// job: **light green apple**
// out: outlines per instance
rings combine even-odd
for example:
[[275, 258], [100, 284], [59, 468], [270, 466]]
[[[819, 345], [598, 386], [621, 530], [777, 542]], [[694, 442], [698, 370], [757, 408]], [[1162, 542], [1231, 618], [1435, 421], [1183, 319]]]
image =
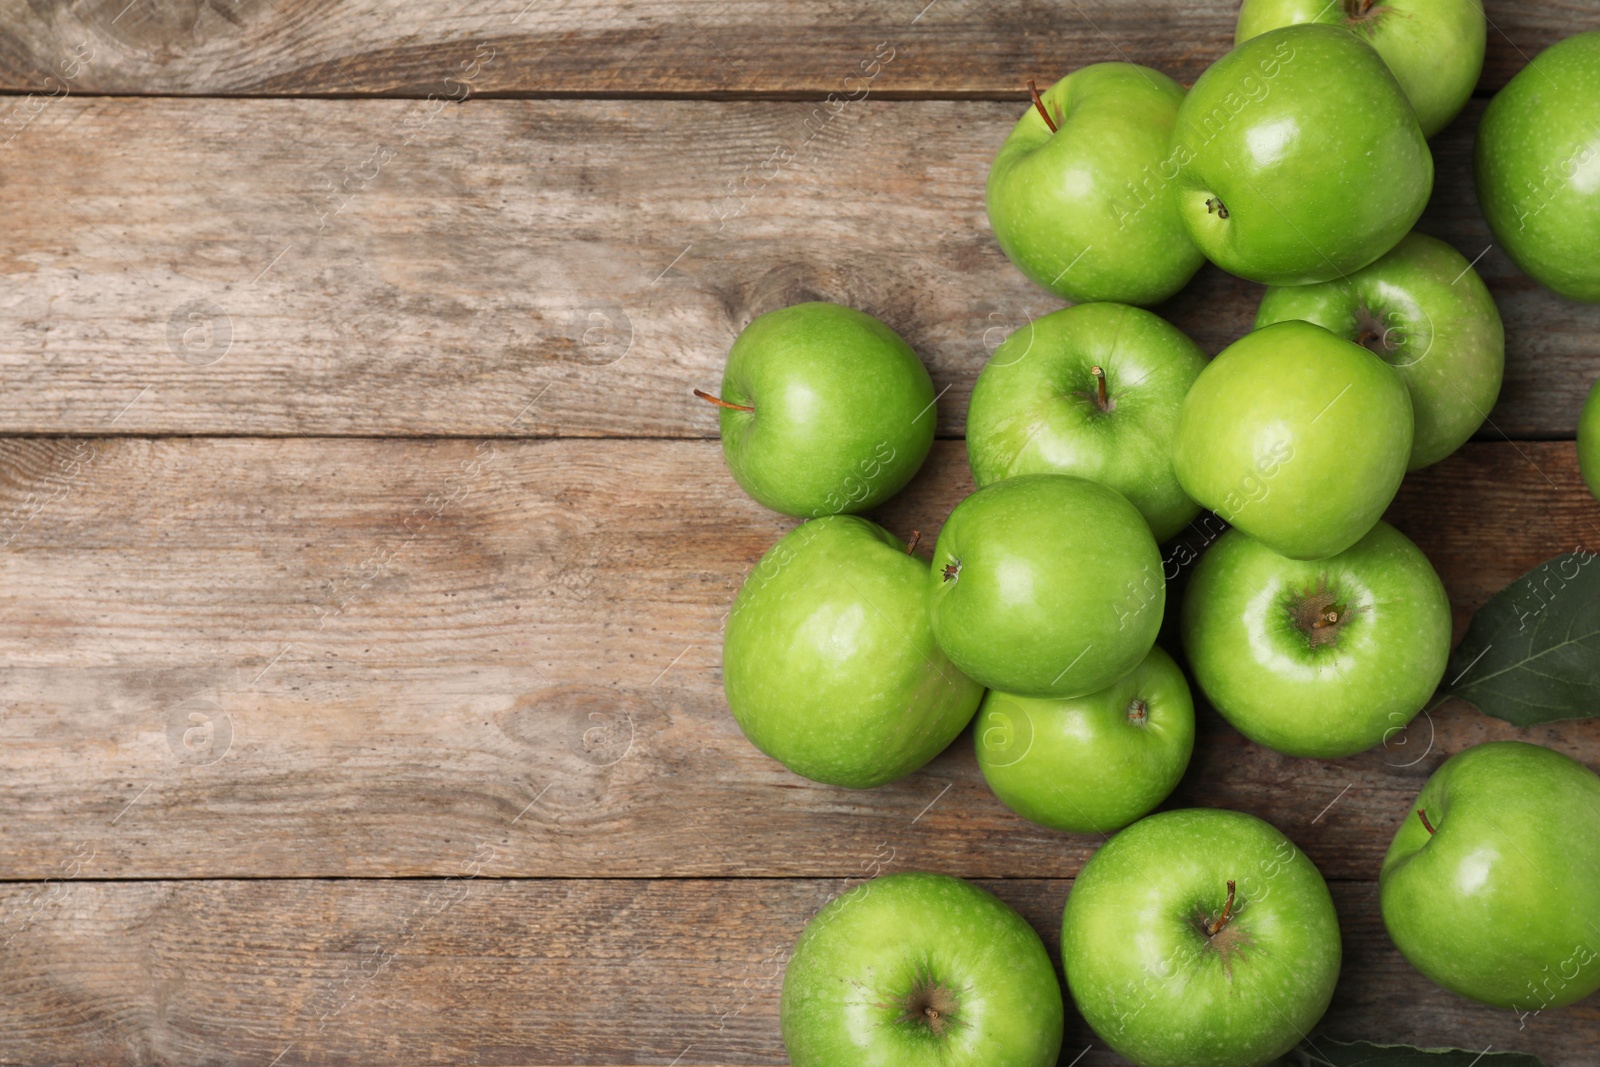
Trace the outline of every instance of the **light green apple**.
[[991, 690], [985, 697], [975, 722], [976, 755], [984, 777], [1002, 803], [1029, 820], [1062, 831], [1110, 833], [1145, 815], [1169, 795], [1184, 773], [1192, 753], [1195, 729], [1192, 696], [1181, 669], [1163, 650], [1154, 646], [1143, 662], [1128, 675], [1098, 692], [1072, 699], [1028, 698]]
[[1140, 509], [1158, 542], [1172, 537], [1200, 511], [1179, 485], [1172, 469], [1171, 451], [1181, 402], [1206, 363], [1204, 352], [1183, 333], [1153, 313], [1121, 304], [1090, 303], [1050, 313], [1013, 332], [995, 351], [977, 379], [967, 413], [967, 449], [975, 480], [979, 486], [1028, 473], [1071, 473], [1114, 488]]
[[781, 1032], [792, 1067], [1054, 1067], [1063, 1037], [1064, 1005], [1054, 967], [1037, 933], [1013, 909], [988, 892], [959, 878], [927, 872], [900, 872], [863, 883], [829, 902], [805, 928], [788, 962], [780, 1000]]
[[1159, 549], [1140, 513], [1116, 491], [1079, 477], [1037, 473], [1004, 480], [978, 490], [955, 507], [938, 536], [929, 581], [930, 622], [939, 645], [960, 670], [983, 685], [1023, 696], [1075, 697], [1100, 690], [1135, 669], [1152, 647], [1162, 620], [1166, 586]]
[[1064, 912], [1061, 953], [1070, 993], [1086, 1021], [1119, 1055], [1141, 1067], [1258, 1067], [1293, 1048], [1318, 1023], [1332, 996], [1341, 964], [1340, 933], [1330, 894], [1317, 868], [1277, 829], [1252, 815], [1217, 809], [1186, 809], [1150, 815], [1117, 834], [1091, 857], [1073, 884]]
[[828, 516], [795, 527], [764, 556], [742, 585], [728, 619], [723, 650], [723, 677], [729, 707], [749, 741], [796, 773], [828, 784], [866, 788], [893, 781], [921, 767], [950, 744], [971, 719], [983, 694], [981, 687], [958, 671], [939, 649], [930, 630], [927, 607], [929, 567], [879, 526], [855, 516]]
[[1454, 992], [1525, 1016], [1578, 1001], [1600, 987], [1600, 778], [1582, 764], [1554, 750], [1523, 742], [1503, 741], [1476, 745], [1452, 756], [1433, 773], [1401, 823], [1382, 866], [1379, 885], [1382, 914], [1391, 937], [1404, 956], [1428, 978]]
[[1494, 97], [1480, 121], [1474, 155], [1475, 177], [1480, 206], [1499, 244], [1528, 275], [1561, 295], [1579, 301], [1600, 302], [1600, 131], [1600, 30], [1574, 35], [1543, 50]]
[[1324, 281], [1358, 270], [1387, 252], [1411, 229], [1429, 200], [1434, 167], [1425, 138], [1403, 90], [1376, 51], [1345, 29], [1324, 25], [1298, 25], [1272, 30], [1242, 43], [1201, 74], [1180, 108], [1172, 148], [1180, 164], [1177, 185], [1178, 210], [1193, 241], [1216, 265], [1247, 279], [1271, 285], [1300, 285]]
[[1412, 448], [1413, 416], [1408, 390], [1398, 374], [1370, 351], [1309, 322], [1288, 320], [1254, 331], [1222, 351], [1202, 372], [1183, 403], [1173, 452], [1177, 479], [1191, 497], [1279, 554], [1302, 560], [1322, 559], [1340, 553], [1361, 539], [1381, 517], [1401, 483]]
[[1447, 125], [1469, 98], [1480, 76], [1485, 53], [1486, 23], [1481, 0], [1244, 0], [1237, 17], [1236, 44], [1282, 26], [1316, 22], [1345, 28], [1373, 47], [1383, 58], [1413, 106], [1424, 134], [1430, 137]]
[[813, 301], [780, 309], [755, 318], [736, 339], [727, 359], [720, 398], [698, 393], [720, 407], [721, 447], [737, 483], [761, 504], [789, 515], [807, 517], [866, 510], [894, 495], [916, 473], [931, 447], [935, 425], [935, 395], [929, 375], [914, 351], [891, 328], [864, 312], [834, 304]]
[[1181, 624], [1185, 649], [1197, 683], [1223, 717], [1253, 741], [1291, 756], [1338, 758], [1371, 748], [1405, 727], [1432, 696], [1445, 671], [1451, 645], [1452, 617], [1445, 589], [1424, 554], [1393, 526], [1380, 522], [1354, 546], [1326, 559], [1308, 563], [1285, 558], [1234, 529], [1223, 535], [1200, 559], [1185, 594]]
[[1039, 95], [1049, 121], [1032, 105], [1020, 118], [991, 166], [986, 191], [987, 218], [1004, 253], [1031, 280], [1068, 300], [1154, 304], [1181, 290], [1204, 260], [1189, 240], [1177, 215], [1172, 184], [1178, 168], [1169, 153], [1169, 142], [1183, 89], [1167, 75], [1135, 64], [1111, 62], [1082, 67]]
[[1397, 371], [1411, 394], [1415, 425], [1408, 470], [1426, 467], [1455, 451], [1482, 425], [1498, 397], [1504, 366], [1504, 330], [1495, 302], [1470, 262], [1447, 243], [1414, 231], [1380, 259], [1347, 277], [1315, 285], [1268, 289], [1254, 321], [1257, 328], [1281, 321], [1298, 319], [1312, 322], [1369, 349]]
[[1592, 495], [1600, 500], [1600, 380], [1591, 389], [1581, 410], [1577, 431], [1577, 453], [1580, 472]]

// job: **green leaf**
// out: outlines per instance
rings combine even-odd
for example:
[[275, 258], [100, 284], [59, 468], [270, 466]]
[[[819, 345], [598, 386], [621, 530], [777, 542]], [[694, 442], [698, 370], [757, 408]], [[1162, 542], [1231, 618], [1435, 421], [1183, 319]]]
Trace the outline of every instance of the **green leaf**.
[[1278, 1067], [1475, 1067], [1545, 1067], [1539, 1059], [1531, 1055], [1485, 1050], [1421, 1049], [1403, 1045], [1376, 1044], [1367, 1042], [1344, 1043], [1317, 1036], [1308, 1040], [1277, 1062]]
[[1478, 611], [1450, 660], [1441, 694], [1468, 701], [1487, 714], [1523, 727], [1600, 713], [1600, 567], [1591, 566], [1597, 554], [1581, 551], [1555, 557], [1507, 586]]

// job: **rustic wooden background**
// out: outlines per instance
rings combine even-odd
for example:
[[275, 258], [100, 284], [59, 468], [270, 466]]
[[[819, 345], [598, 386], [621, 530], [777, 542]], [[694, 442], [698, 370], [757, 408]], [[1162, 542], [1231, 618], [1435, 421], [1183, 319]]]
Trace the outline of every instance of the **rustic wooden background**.
[[[790, 523], [739, 494], [721, 463], [714, 416], [689, 390], [717, 383], [727, 346], [753, 315], [805, 298], [837, 299], [878, 313], [922, 352], [940, 389], [941, 441], [920, 477], [878, 517], [927, 543], [969, 484], [960, 437], [967, 394], [987, 352], [1013, 327], [1058, 305], [1003, 261], [981, 209], [986, 165], [1024, 104], [1018, 86], [1095, 61], [1133, 58], [1189, 82], [1230, 43], [1234, 3], [1110, 0], [743, 0], [0, 0], [0, 993], [0, 1061], [9, 1064], [781, 1064], [776, 1012], [784, 957], [810, 913], [845, 885], [878, 872], [927, 867], [982, 880], [1034, 922], [1052, 948], [1070, 879], [1098, 842], [1027, 825], [987, 794], [965, 737], [920, 774], [867, 794], [808, 784], [753, 751], [725, 712], [719, 674], [720, 624], [743, 574]], [[1478, 98], [1434, 143], [1439, 179], [1423, 228], [1476, 258], [1507, 320], [1508, 384], [1478, 442], [1407, 482], [1391, 517], [1429, 553], [1448, 585], [1460, 624], [1501, 585], [1556, 552], [1600, 544], [1600, 509], [1581, 487], [1571, 441], [1581, 398], [1600, 369], [1600, 314], [1537, 289], [1492, 245], [1470, 189], [1470, 142], [1485, 99], [1545, 44], [1600, 23], [1600, 2], [1491, 2], [1489, 54]], [[1193, 766], [1172, 803], [1232, 806], [1269, 818], [1303, 846], [1330, 880], [1344, 923], [1347, 966], [1324, 1032], [1339, 1037], [1537, 1052], [1553, 1067], [1595, 1063], [1600, 1002], [1518, 1019], [1441, 992], [1410, 969], [1383, 935], [1373, 878], [1392, 831], [1427, 774], [1447, 755], [1486, 738], [1528, 737], [1600, 767], [1600, 720], [1524, 732], [1449, 704], [1383, 750], [1332, 762], [1293, 760], [1256, 748], [1206, 711]], [[1208, 269], [1163, 311], [1213, 353], [1249, 327], [1257, 289]], [[1073, 1017], [1062, 1062], [1120, 1063]]]

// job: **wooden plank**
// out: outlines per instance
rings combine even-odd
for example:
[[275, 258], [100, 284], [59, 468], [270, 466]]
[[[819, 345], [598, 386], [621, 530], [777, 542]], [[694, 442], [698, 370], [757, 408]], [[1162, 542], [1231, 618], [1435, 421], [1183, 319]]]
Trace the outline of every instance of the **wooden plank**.
[[[915, 0], [819, 5], [773, 0], [734, 4], [697, 0], [578, 4], [508, 0], [478, 4], [464, 2], [288, 0], [254, 3], [145, 0], [50, 6], [7, 0], [0, 7], [0, 90], [126, 94], [376, 94], [414, 96], [459, 92], [462, 64], [489, 55], [469, 83], [477, 93], [727, 94], [855, 92], [862, 84], [844, 80], [883, 43], [894, 57], [871, 83], [874, 91], [903, 94], [1016, 96], [1028, 77], [1048, 80], [1086, 63], [1129, 59], [1156, 67], [1187, 83], [1231, 46], [1237, 2], [1188, 4], [1091, 0], [1045, 8], [1015, 0], [984, 4]], [[1600, 24], [1592, 4], [1551, 0], [1522, 4], [1492, 1], [1483, 91], [1496, 89], [1547, 43]]]
[[[70, 883], [0, 887], [0, 907], [33, 917], [10, 941], [0, 980], [0, 1056], [7, 1063], [203, 1062], [224, 1064], [433, 1063], [532, 1064], [581, 1063], [778, 1064], [785, 1062], [776, 1017], [783, 965], [807, 918], [847, 883], [809, 880], [523, 881], [493, 879], [495, 857], [485, 853], [475, 878], [466, 870], [452, 880]], [[1382, 927], [1373, 883], [1332, 883], [1346, 953], [1340, 984], [1320, 1031], [1332, 1037], [1536, 1052], [1549, 1067], [1589, 1067], [1600, 1032], [1600, 1007], [1594, 1001], [1529, 1017], [1521, 1030], [1513, 1012], [1479, 1006], [1434, 987], [1400, 958]], [[1019, 880], [983, 883], [1029, 919], [1056, 956], [1067, 881]], [[1122, 1063], [1069, 1011], [1062, 1063], [1084, 1050], [1079, 1067]]]
[[[462, 850], [487, 841], [515, 876], [847, 876], [891, 852], [899, 863], [977, 876], [1071, 876], [1098, 841], [1042, 830], [1008, 813], [986, 790], [966, 736], [918, 775], [863, 793], [807, 783], [754, 751], [725, 709], [719, 670], [722, 619], [744, 574], [789, 524], [737, 492], [714, 442], [115, 439], [0, 442], [0, 708], [0, 870], [15, 878], [75, 877], [402, 876], [450, 873]], [[1521, 732], [1456, 705], [1419, 722], [1400, 744], [1341, 761], [1294, 760], [1255, 748], [1207, 712], [1193, 765], [1172, 803], [1243, 808], [1283, 826], [1335, 878], [1369, 878], [1425, 775], [1448, 754], [1487, 738], [1527, 736], [1600, 767], [1600, 719]], [[1594, 537], [1595, 506], [1577, 479], [1572, 444], [1476, 445], [1406, 485], [1395, 517], [1435, 559], [1463, 614], [1535, 562]], [[925, 471], [879, 516], [894, 531], [920, 530], [928, 547], [948, 511], [971, 487], [960, 442], [939, 442]]]
[[1593, 551], [1600, 543], [1600, 506], [1587, 491], [1577, 470], [1575, 449], [1567, 443], [1473, 443], [1437, 466], [1409, 474], [1387, 518], [1406, 532], [1422, 547], [1446, 582], [1455, 613], [1457, 639], [1473, 611], [1510, 582], [1556, 554], [1578, 550]]
[[[902, 332], [926, 359], [941, 390], [940, 432], [959, 435], [971, 386], [990, 348], [1028, 319], [1060, 305], [1007, 264], [989, 234], [981, 200], [988, 163], [1018, 109], [1009, 103], [856, 102], [828, 120], [806, 103], [490, 101], [428, 114], [409, 102], [71, 99], [54, 102], [12, 141], [4, 191], [11, 207], [0, 310], [0, 433], [596, 435], [714, 436], [715, 413], [689, 390], [717, 383], [731, 340], [754, 315], [803, 299], [830, 299], [870, 309]], [[1600, 309], [1563, 302], [1531, 283], [1495, 248], [1478, 261], [1503, 307], [1510, 347], [1508, 382], [1488, 437], [1569, 437], [1596, 364]], [[1249, 329], [1260, 289], [1209, 269], [1163, 311], [1213, 353]], [[1474, 258], [1491, 245], [1469, 187], [1470, 124], [1438, 143], [1439, 190], [1424, 226]]]

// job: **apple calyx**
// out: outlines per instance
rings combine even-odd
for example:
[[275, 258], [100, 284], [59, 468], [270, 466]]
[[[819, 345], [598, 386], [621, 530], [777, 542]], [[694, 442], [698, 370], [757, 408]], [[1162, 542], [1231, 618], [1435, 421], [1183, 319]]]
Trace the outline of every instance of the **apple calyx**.
[[1305, 635], [1311, 648], [1336, 645], [1343, 628], [1362, 609], [1340, 602], [1339, 594], [1329, 588], [1327, 578], [1323, 576], [1314, 590], [1308, 590], [1290, 599], [1289, 612], [1293, 625]]
[[1219, 219], [1225, 220], [1229, 218], [1229, 211], [1220, 198], [1214, 197], [1208, 197], [1205, 202], [1208, 214], [1215, 213]]
[[1418, 818], [1431, 837], [1436, 833], [1436, 829], [1430, 822], [1427, 817], [1425, 810], [1419, 808], [1417, 811]]
[[754, 412], [754, 407], [732, 403], [697, 388], [693, 390], [694, 395], [713, 404], [727, 409], [748, 412]]
[[1052, 118], [1044, 103], [1033, 79], [1028, 79], [1027, 86], [1033, 104], [1049, 128], [1052, 134], [1058, 132], [1058, 125]]
[[953, 560], [944, 566], [942, 571], [943, 581], [948, 582], [954, 581], [958, 578], [961, 566], [959, 560]]
[[943, 1037], [952, 1026], [959, 1025], [957, 1015], [960, 1005], [954, 992], [938, 982], [925, 972], [918, 972], [911, 989], [901, 1001], [901, 1013], [897, 1022], [925, 1028], [935, 1037]]
[[1130, 724], [1142, 728], [1148, 722], [1148, 704], [1145, 700], [1135, 697], [1128, 705], [1126, 714], [1127, 720]]
[[1375, 17], [1372, 10], [1377, 0], [1343, 0], [1343, 7], [1347, 21], [1357, 23]]
[[1355, 313], [1356, 331], [1355, 342], [1387, 361], [1405, 344], [1406, 339], [1403, 330], [1385, 324], [1393, 319], [1363, 305]]

